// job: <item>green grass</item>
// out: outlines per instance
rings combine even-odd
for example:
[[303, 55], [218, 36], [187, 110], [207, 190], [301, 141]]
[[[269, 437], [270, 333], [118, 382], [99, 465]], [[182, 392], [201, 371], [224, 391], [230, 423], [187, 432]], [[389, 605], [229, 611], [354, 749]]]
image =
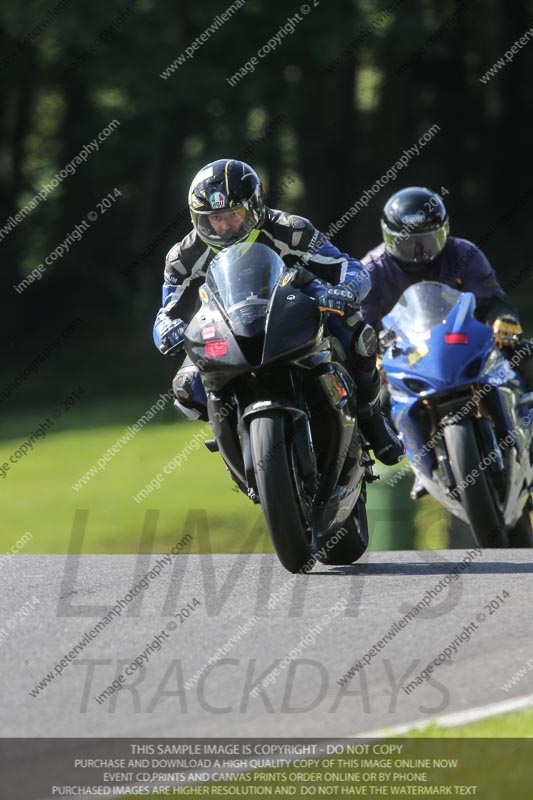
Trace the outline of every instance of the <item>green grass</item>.
[[[119, 553], [138, 552], [147, 509], [159, 511], [153, 552], [164, 552], [191, 527], [184, 524], [191, 511], [202, 511], [208, 526], [193, 540], [192, 553], [207, 547], [210, 540], [214, 552], [239, 552], [255, 526], [254, 542], [248, 541], [247, 550], [269, 551], [269, 542], [260, 510], [241, 494], [231, 490], [234, 485], [218, 455], [209, 453], [202, 444], [188, 456], [187, 461], [165, 478], [160, 488], [138, 503], [133, 499], [198, 432], [205, 428], [205, 424], [180, 422], [170, 405], [140, 431], [78, 492], [71, 487], [158, 398], [150, 398], [132, 403], [100, 406], [83, 411], [83, 401], [58, 420], [46, 437], [37, 441], [32, 451], [12, 465], [6, 477], [0, 480], [2, 519], [0, 551], [7, 551], [27, 530], [34, 536], [24, 549], [24, 553], [64, 553], [68, 549], [76, 509], [88, 509], [89, 515], [82, 552]], [[9, 457], [49, 414], [49, 410], [43, 413], [4, 416], [0, 425], [0, 463], [9, 462]]]
[[[34, 537], [24, 548], [25, 553], [68, 553], [77, 509], [89, 511], [83, 542], [77, 552], [96, 553], [134, 553], [148, 549], [165, 553], [184, 534], [197, 525], [191, 552], [273, 552], [261, 510], [237, 491], [218, 454], [210, 454], [202, 443], [163, 482], [140, 503], [133, 499], [199, 432], [206, 429], [206, 424], [180, 421], [171, 403], [141, 430], [86, 484], [76, 492], [72, 487], [157, 400], [156, 395], [90, 405], [84, 396], [71, 409], [55, 419], [56, 405], [48, 405], [38, 412], [19, 411], [0, 415], [0, 467], [5, 462], [11, 467], [0, 481], [2, 524], [0, 532], [0, 552], [6, 552], [27, 531]], [[445, 546], [447, 541], [447, 515], [430, 497], [417, 506], [409, 499], [410, 477], [393, 487], [387, 485], [391, 469], [375, 467], [383, 478], [369, 487], [367, 503], [372, 550], [423, 548]], [[12, 465], [9, 458], [49, 416], [54, 424], [45, 437], [36, 441], [33, 449]], [[153, 547], [141, 542], [148, 509], [158, 511]]]

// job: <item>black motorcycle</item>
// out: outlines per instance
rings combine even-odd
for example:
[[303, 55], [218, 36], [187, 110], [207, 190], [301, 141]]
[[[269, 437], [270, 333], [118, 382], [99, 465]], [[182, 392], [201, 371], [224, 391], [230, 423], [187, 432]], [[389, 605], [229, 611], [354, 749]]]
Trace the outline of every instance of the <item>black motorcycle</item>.
[[339, 341], [325, 331], [325, 318], [315, 301], [294, 285], [298, 270], [288, 267], [272, 249], [257, 243], [230, 246], [215, 258], [209, 268], [204, 285], [199, 290], [201, 305], [185, 332], [185, 351], [200, 371], [208, 400], [208, 414], [215, 438], [205, 443], [211, 451], [219, 451], [238, 487], [255, 503], [260, 503], [277, 556], [284, 567], [292, 573], [309, 571], [316, 560], [333, 565], [349, 564], [359, 559], [367, 549], [366, 484], [374, 478], [367, 446], [359, 431], [356, 413], [358, 392], [347, 368], [347, 357]]

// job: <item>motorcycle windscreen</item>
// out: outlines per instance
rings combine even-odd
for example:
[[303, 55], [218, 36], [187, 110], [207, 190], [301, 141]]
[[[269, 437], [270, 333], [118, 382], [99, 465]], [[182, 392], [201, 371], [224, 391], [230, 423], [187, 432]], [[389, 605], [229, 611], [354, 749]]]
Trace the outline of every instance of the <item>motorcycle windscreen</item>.
[[403, 294], [391, 311], [383, 319], [384, 327], [393, 329], [396, 333], [404, 335], [406, 339], [415, 341], [428, 338], [432, 330], [446, 322], [448, 315], [461, 299], [462, 293], [438, 282], [424, 281], [412, 285]]
[[217, 255], [210, 266], [206, 280], [207, 284], [224, 310], [236, 336], [252, 337], [264, 331], [270, 299], [284, 267], [284, 263], [278, 254], [270, 248], [257, 242], [251, 243], [244, 242], [229, 247]]

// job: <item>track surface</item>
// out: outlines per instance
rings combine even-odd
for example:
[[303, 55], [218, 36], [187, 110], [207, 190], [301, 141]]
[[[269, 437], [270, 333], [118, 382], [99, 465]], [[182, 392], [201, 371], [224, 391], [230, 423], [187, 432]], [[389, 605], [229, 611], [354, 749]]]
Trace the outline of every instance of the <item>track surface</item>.
[[[80, 656], [34, 698], [28, 693], [54, 666], [131, 586], [162, 556], [32, 556], [15, 556], [2, 570], [2, 624], [7, 635], [1, 639], [3, 737], [261, 736], [341, 737], [457, 711], [533, 692], [533, 673], [528, 672], [509, 693], [500, 688], [532, 655], [533, 619], [531, 597], [532, 551], [483, 551], [458, 578], [439, 592], [428, 610], [417, 615], [342, 688], [336, 681], [430, 590], [464, 559], [466, 551], [372, 553], [351, 568], [316, 567], [311, 575], [291, 577], [271, 555], [177, 556], [137, 599], [91, 641]], [[178, 625], [141, 670], [127, 679], [123, 689], [99, 705], [94, 698], [173, 620]], [[487, 615], [469, 641], [462, 643], [452, 660], [435, 669], [432, 678], [407, 695], [400, 685], [410, 681], [481, 613]], [[259, 618], [255, 624], [189, 692], [183, 686], [253, 613]], [[299, 644], [301, 648], [271, 686], [254, 698], [248, 695], [258, 677], [269, 672]], [[347, 611], [331, 614], [331, 622], [302, 645], [302, 640], [332, 606], [345, 599]], [[195, 597], [201, 604], [182, 625], [173, 615]], [[511, 594], [492, 615], [484, 605], [505, 590]], [[34, 595], [41, 602], [24, 618], [16, 612]], [[267, 602], [278, 594], [280, 602], [269, 610]], [[7, 620], [17, 618], [17, 625], [8, 631]]]

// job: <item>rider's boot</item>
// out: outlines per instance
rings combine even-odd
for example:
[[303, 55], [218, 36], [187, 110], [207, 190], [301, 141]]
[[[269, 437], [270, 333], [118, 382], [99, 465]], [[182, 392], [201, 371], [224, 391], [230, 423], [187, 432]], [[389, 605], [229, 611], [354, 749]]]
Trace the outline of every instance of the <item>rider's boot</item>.
[[405, 452], [403, 444], [394, 431], [381, 410], [380, 398], [381, 380], [377, 365], [377, 336], [374, 329], [362, 320], [353, 329], [351, 341], [347, 349], [352, 372], [357, 388], [357, 412], [360, 429], [378, 460], [387, 465], [394, 465], [401, 459]]
[[379, 374], [376, 369], [372, 376], [359, 377], [357, 382], [358, 396], [358, 417], [360, 429], [370, 445], [377, 459], [387, 465], [394, 465], [404, 456], [405, 450], [402, 442], [392, 429], [381, 409], [380, 400], [380, 379]]

